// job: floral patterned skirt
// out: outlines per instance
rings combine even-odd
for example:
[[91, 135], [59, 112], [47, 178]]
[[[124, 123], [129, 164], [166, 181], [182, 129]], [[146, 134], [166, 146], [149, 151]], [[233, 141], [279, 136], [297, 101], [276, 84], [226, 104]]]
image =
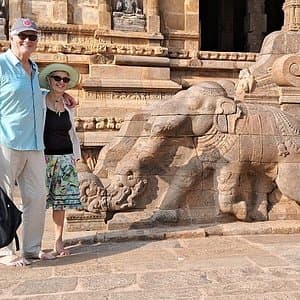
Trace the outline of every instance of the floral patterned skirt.
[[48, 190], [47, 204], [47, 208], [51, 207], [55, 210], [74, 209], [82, 208], [82, 203], [81, 205], [80, 198], [79, 183], [77, 174], [75, 166], [75, 160], [73, 154], [66, 154], [62, 155], [45, 155], [47, 165], [46, 174], [46, 182]]

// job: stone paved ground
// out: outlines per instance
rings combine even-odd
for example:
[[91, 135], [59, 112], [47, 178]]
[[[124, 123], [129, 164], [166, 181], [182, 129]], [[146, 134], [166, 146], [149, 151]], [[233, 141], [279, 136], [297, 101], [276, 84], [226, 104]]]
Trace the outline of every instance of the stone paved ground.
[[[152, 299], [221, 300], [250, 299], [300, 299], [300, 234], [266, 234], [213, 236], [205, 237], [201, 230], [175, 232], [174, 230], [160, 240], [153, 240], [161, 235], [148, 235], [148, 241], [144, 231], [139, 231], [140, 235], [123, 232], [115, 232], [107, 242], [92, 243], [93, 240], [103, 240], [103, 235], [93, 232], [65, 233], [72, 255], [49, 262], [34, 262], [31, 267], [19, 268], [0, 266], [0, 299], [70, 299], [74, 300], [81, 299], [137, 300]], [[51, 218], [48, 212], [43, 248], [50, 249], [53, 237]], [[231, 233], [234, 226], [240, 230], [235, 233], [243, 233], [240, 226], [237, 224], [224, 230], [223, 234]], [[248, 224], [254, 233], [267, 232], [266, 225], [260, 232], [254, 225]], [[295, 229], [299, 228], [299, 223], [289, 223]], [[113, 237], [125, 240], [121, 242], [115, 242]], [[279, 232], [287, 230], [278, 230], [274, 223], [270, 224]], [[126, 242], [126, 235], [130, 238]]]

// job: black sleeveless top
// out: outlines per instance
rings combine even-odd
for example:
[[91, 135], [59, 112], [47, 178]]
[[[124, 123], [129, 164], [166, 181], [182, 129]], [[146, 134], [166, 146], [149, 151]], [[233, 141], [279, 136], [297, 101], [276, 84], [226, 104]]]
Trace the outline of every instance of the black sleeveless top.
[[44, 142], [45, 148], [44, 152], [48, 155], [53, 155], [72, 154], [73, 150], [72, 143], [68, 132], [71, 128], [72, 124], [71, 123], [69, 114], [66, 110], [59, 114], [47, 108], [45, 125], [44, 132]]

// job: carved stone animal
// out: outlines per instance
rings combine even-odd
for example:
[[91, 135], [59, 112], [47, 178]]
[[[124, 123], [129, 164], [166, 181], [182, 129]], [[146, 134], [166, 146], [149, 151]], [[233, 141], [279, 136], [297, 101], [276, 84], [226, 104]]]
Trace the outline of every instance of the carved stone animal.
[[[144, 173], [149, 175], [149, 169], [155, 170], [156, 165], [158, 171], [150, 174], [168, 177], [168, 188], [159, 206], [160, 209], [177, 209], [181, 204], [186, 193], [207, 174], [213, 171], [215, 175], [215, 189], [218, 195], [218, 207], [221, 212], [232, 214], [241, 220], [266, 220], [268, 216], [268, 197], [273, 190], [277, 189], [285, 196], [300, 204], [300, 186], [298, 180], [300, 176], [300, 121], [293, 116], [277, 108], [266, 105], [239, 103], [228, 97], [225, 90], [218, 84], [213, 82], [203, 82], [178, 93], [169, 100], [153, 110], [142, 135], [131, 149], [117, 165], [116, 174], [131, 174], [135, 174], [136, 178], [142, 178]], [[173, 168], [174, 161], [179, 159], [176, 153], [176, 145], [180, 145], [188, 149], [192, 149], [179, 167]], [[123, 207], [127, 206], [122, 198]]]

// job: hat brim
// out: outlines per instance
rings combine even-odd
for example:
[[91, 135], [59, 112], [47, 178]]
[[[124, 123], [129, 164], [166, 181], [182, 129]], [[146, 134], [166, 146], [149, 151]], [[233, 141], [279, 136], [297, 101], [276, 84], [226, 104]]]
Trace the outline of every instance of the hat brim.
[[39, 30], [32, 28], [22, 28], [18, 29], [15, 29], [10, 32], [10, 34], [11, 36], [16, 35], [17, 35], [22, 32], [29, 31], [30, 31], [34, 32], [39, 33]]
[[67, 84], [67, 88], [69, 89], [73, 88], [79, 83], [80, 75], [78, 71], [74, 68], [68, 65], [64, 64], [56, 63], [54, 63], [49, 65], [42, 69], [43, 70], [39, 73], [39, 77], [40, 87], [42, 88], [49, 89], [49, 85], [48, 83], [47, 76], [53, 72], [58, 71], [63, 71], [68, 73], [70, 78], [70, 82]]

